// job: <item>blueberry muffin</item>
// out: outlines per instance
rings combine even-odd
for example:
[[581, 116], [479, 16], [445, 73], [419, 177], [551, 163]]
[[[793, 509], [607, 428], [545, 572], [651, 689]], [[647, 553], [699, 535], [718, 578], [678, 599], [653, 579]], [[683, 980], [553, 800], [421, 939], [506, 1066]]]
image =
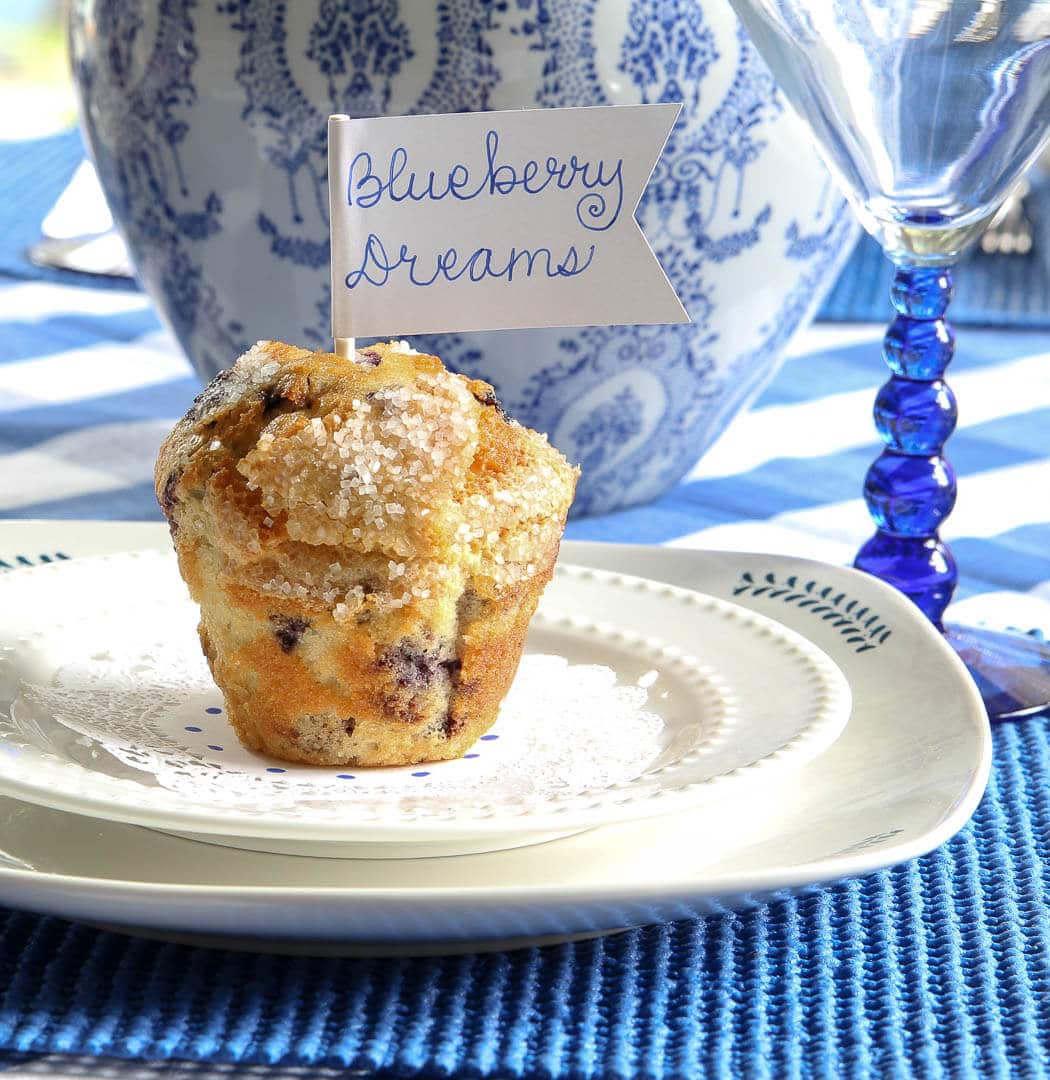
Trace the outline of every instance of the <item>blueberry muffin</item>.
[[201, 611], [199, 638], [215, 679], [225, 695], [229, 719], [245, 746], [284, 760], [323, 765], [381, 766], [460, 757], [491, 725], [519, 664], [530, 619], [553, 569], [577, 473], [543, 437], [505, 416], [489, 385], [447, 372], [439, 360], [396, 342], [362, 349], [353, 359], [262, 341], [207, 386], [161, 447], [155, 472], [157, 497], [169, 522], [182, 575]]

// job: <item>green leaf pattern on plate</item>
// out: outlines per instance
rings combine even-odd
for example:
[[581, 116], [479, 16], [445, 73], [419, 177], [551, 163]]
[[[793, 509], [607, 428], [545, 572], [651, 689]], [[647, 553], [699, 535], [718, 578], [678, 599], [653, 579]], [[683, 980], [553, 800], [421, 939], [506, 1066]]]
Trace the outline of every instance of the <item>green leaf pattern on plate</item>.
[[858, 654], [874, 649], [888, 640], [893, 633], [880, 615], [847, 594], [829, 586], [823, 586], [814, 579], [804, 581], [797, 575], [790, 575], [779, 580], [774, 572], [756, 575], [744, 570], [732, 592], [735, 597], [746, 594], [780, 600], [808, 610], [812, 614], [833, 625]]

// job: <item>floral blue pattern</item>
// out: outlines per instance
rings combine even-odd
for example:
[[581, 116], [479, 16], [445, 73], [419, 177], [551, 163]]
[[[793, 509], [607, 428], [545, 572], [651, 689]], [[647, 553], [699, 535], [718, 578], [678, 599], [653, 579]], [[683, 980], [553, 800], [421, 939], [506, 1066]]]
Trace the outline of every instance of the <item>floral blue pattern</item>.
[[[192, 198], [179, 151], [189, 131], [188, 115], [198, 100], [193, 75], [197, 60], [193, 16], [196, 0], [161, 0], [149, 14], [155, 18], [152, 40], [142, 41], [147, 15], [145, 0], [100, 0], [95, 6], [95, 34], [104, 47], [99, 63], [89, 61], [87, 52], [76, 47], [85, 30], [75, 11], [72, 32], [75, 71], [83, 92], [97, 107], [84, 110], [85, 128], [115, 216], [121, 223], [133, 250], [157, 252], [157, 256], [137, 263], [145, 284], [158, 295], [178, 337], [184, 343], [197, 337], [204, 328], [211, 343], [201, 351], [204, 362], [217, 365], [237, 349], [244, 330], [240, 323], [226, 318], [215, 288], [206, 280], [193, 248], [221, 231], [222, 199], [212, 190], [201, 199]], [[144, 45], [145, 59], [135, 63], [136, 50]]]
[[[93, 154], [143, 278], [203, 375], [220, 369], [261, 331], [321, 347], [328, 340], [329, 262], [325, 125], [329, 112], [357, 115], [679, 101], [685, 105], [636, 214], [694, 323], [683, 327], [602, 327], [493, 334], [423, 334], [415, 344], [441, 355], [449, 366], [492, 382], [512, 415], [543, 431], [584, 469], [574, 512], [598, 512], [651, 498], [679, 478], [774, 370], [786, 341], [829, 285], [851, 227], [841, 200], [828, 194], [825, 174], [809, 158], [801, 163], [819, 195], [780, 207], [778, 185], [767, 176], [770, 138], [787, 139], [773, 82], [722, 0], [632, 0], [613, 17], [597, 0], [295, 0], [76, 0], [71, 39]], [[250, 197], [211, 161], [216, 137], [249, 154]], [[773, 258], [781, 278], [760, 306], [736, 267], [762, 265], [762, 251]], [[210, 80], [221, 69], [229, 83], [206, 85], [199, 60], [206, 49]], [[76, 32], [93, 15], [96, 35]], [[221, 128], [207, 110], [226, 109]], [[183, 167], [192, 148], [194, 169]]]
[[363, 4], [353, 0], [322, 0], [317, 18], [310, 30], [306, 57], [314, 62], [327, 78], [329, 101], [342, 103], [352, 115], [380, 114], [388, 107], [391, 94], [391, 82], [413, 54], [409, 47], [407, 26], [399, 20], [398, 0], [388, 0], [375, 4]]
[[609, 444], [627, 443], [642, 430], [642, 403], [629, 385], [611, 399], [600, 405], [589, 413], [584, 421], [574, 428], [570, 434], [578, 450], [578, 462], [583, 470], [589, 471], [599, 469], [607, 453]]

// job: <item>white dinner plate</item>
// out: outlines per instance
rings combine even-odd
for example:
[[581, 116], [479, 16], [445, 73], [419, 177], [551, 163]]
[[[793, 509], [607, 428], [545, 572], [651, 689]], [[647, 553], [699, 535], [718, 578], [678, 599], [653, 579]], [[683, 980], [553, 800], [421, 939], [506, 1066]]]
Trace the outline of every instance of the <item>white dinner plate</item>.
[[639, 817], [682, 812], [749, 787], [752, 799], [767, 798], [777, 783], [831, 744], [844, 727], [850, 706], [847, 682], [829, 657], [801, 635], [738, 604], [646, 579], [567, 565], [559, 566], [533, 621], [523, 662], [495, 726], [460, 760], [397, 768], [369, 769], [296, 765], [246, 750], [231, 731], [196, 637], [197, 614], [170, 554], [148, 550], [50, 563], [0, 577], [0, 794], [85, 815], [199, 836], [230, 845], [289, 854], [381, 858], [431, 857], [505, 849]]
[[[234, 850], [0, 798], [0, 903], [67, 917], [200, 940], [316, 952], [427, 952], [499, 947], [526, 940], [584, 934], [726, 910], [826, 881], [862, 874], [923, 854], [952, 836], [967, 821], [983, 791], [990, 763], [990, 733], [980, 700], [960, 661], [911, 604], [883, 583], [854, 571], [785, 557], [566, 542], [565, 559], [614, 572], [622, 569], [729, 599], [773, 618], [815, 641], [839, 665], [851, 687], [854, 709], [841, 737], [764, 800], [727, 797], [707, 807], [593, 830], [540, 845], [479, 855], [411, 860], [333, 860]], [[36, 557], [168, 545], [163, 526], [5, 523], [0, 528], [0, 552]]]

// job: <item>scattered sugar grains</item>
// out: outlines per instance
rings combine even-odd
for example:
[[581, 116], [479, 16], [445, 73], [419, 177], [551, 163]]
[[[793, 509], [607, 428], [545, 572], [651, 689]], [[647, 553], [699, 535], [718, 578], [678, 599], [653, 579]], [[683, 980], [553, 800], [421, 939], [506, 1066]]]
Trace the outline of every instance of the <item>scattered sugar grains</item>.
[[[304, 574], [300, 557], [283, 559], [278, 548], [272, 549], [277, 563], [256, 586], [267, 592], [322, 603], [339, 622], [356, 618], [364, 604], [386, 611], [429, 598], [436, 581], [432, 551], [440, 543], [443, 561], [492, 578], [497, 585], [509, 585], [536, 574], [535, 553], [555, 542], [561, 531], [561, 512], [553, 513], [572, 477], [567, 462], [551, 453], [544, 438], [507, 421], [517, 438], [525, 439], [543, 452], [495, 477], [481, 476], [468, 492], [463, 488], [478, 446], [481, 407], [464, 379], [443, 370], [416, 374], [408, 384], [381, 385], [357, 397], [343, 398], [330, 413], [309, 416], [298, 410], [283, 411], [271, 418], [237, 466], [251, 490], [260, 492], [266, 530], [280, 524], [289, 542], [316, 547], [322, 563], [331, 557], [330, 547], [345, 545], [367, 559], [378, 559], [385, 571], [367, 595], [361, 585], [361, 566], [343, 567], [339, 563]], [[260, 343], [242, 358], [224, 390], [234, 399], [267, 393], [280, 386], [285, 370]], [[404, 342], [396, 342], [389, 351], [402, 355], [419, 355]], [[374, 358], [359, 352], [356, 362], [375, 370]]]

